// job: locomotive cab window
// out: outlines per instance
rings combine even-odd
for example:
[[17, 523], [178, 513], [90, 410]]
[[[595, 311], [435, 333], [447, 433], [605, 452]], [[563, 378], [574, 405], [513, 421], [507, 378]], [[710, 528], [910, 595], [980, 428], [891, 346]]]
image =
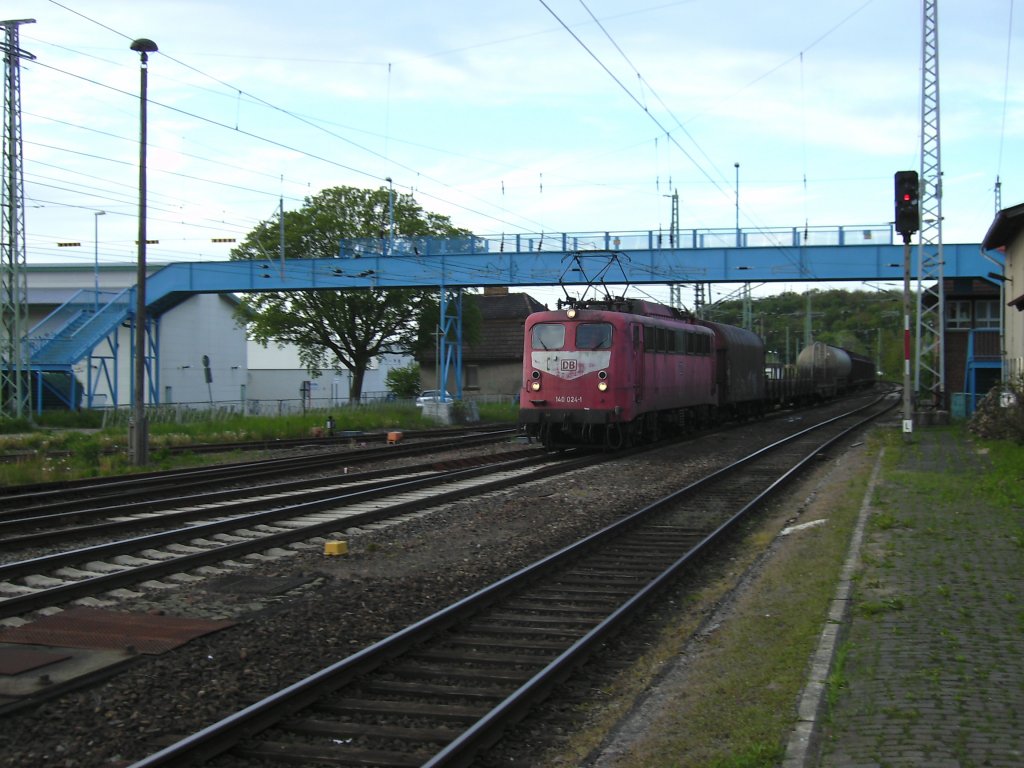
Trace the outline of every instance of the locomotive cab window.
[[576, 333], [576, 345], [577, 349], [585, 350], [608, 349], [612, 347], [612, 326], [608, 323], [582, 323], [577, 326]]
[[565, 329], [562, 324], [552, 323], [542, 323], [533, 326], [531, 336], [532, 348], [536, 350], [547, 350], [560, 349], [564, 346], [565, 336]]

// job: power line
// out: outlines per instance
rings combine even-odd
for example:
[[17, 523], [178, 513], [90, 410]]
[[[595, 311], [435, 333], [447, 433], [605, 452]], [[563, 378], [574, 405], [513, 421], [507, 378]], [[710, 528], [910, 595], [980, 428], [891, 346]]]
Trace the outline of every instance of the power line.
[[[162, 51], [161, 55], [176, 64], [205, 77], [250, 99], [255, 103], [282, 114], [327, 134], [358, 149], [407, 171], [419, 178], [423, 178], [450, 189], [456, 188], [452, 185], [401, 163], [397, 163], [384, 155], [326, 128], [321, 124], [229, 84], [224, 81], [173, 57]], [[384, 177], [260, 135], [231, 126], [204, 116], [154, 101], [150, 99], [151, 103], [207, 123], [243, 134], [251, 138], [299, 153], [311, 159], [333, 165], [380, 182], [387, 181]], [[54, 0], [50, 0], [51, 3], [115, 34], [124, 39], [131, 39], [131, 37]], [[432, 197], [454, 207], [511, 226], [516, 226], [495, 216], [437, 196]], [[71, 77], [75, 77], [129, 96], [135, 97], [123, 91], [87, 78], [52, 67], [46, 67]]]

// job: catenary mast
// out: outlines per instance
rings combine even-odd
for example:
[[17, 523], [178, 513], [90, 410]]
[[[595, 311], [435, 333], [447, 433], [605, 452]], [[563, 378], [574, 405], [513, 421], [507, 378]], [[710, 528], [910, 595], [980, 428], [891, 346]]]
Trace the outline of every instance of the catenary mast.
[[943, 338], [945, 314], [943, 284], [942, 203], [942, 177], [940, 151], [940, 126], [937, 0], [923, 0], [921, 146], [920, 197], [921, 223], [918, 250], [918, 292], [916, 342], [917, 350], [914, 388], [919, 397], [926, 396], [931, 400], [919, 404], [939, 409], [947, 408], [944, 377], [945, 361]]
[[34, 23], [34, 19], [0, 21], [6, 35], [0, 46], [4, 54], [5, 71], [4, 84], [4, 108], [2, 162], [2, 212], [0, 216], [0, 320], [0, 417], [26, 418], [31, 412], [30, 354], [23, 342], [27, 332], [28, 311], [20, 93], [20, 62], [22, 58], [35, 59], [32, 55], [19, 48], [19, 28], [21, 24]]

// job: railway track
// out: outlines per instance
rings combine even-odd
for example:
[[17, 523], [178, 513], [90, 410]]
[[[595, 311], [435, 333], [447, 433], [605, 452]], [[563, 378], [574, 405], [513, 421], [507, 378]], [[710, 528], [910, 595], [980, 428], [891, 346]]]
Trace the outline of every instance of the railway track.
[[[0, 516], [0, 551], [23, 550], [28, 547], [51, 547], [58, 543], [65, 547], [67, 541], [182, 525], [201, 525], [234, 516], [250, 515], [279, 508], [285, 499], [291, 504], [334, 498], [347, 489], [357, 489], [364, 492], [374, 489], [383, 489], [417, 477], [438, 476], [456, 469], [487, 465], [508, 459], [512, 455], [480, 453], [472, 457], [439, 459], [402, 467], [348, 472], [348, 465], [325, 476], [261, 483], [195, 492], [192, 484], [184, 495], [180, 487], [174, 496], [142, 492], [109, 498], [57, 501], [43, 509], [34, 508]], [[524, 449], [515, 453], [518, 459], [545, 455], [540, 448]]]
[[[387, 432], [366, 432], [355, 430], [341, 430], [336, 435], [313, 438], [264, 439], [260, 440], [217, 443], [194, 443], [183, 445], [166, 446], [159, 449], [173, 455], [190, 454], [209, 454], [267, 450], [297, 449], [313, 447], [320, 448], [334, 446], [339, 447], [349, 445], [356, 440], [362, 443], [381, 443], [387, 441]], [[441, 428], [410, 431], [405, 432], [406, 437], [412, 439], [443, 439], [465, 435], [469, 430], [462, 428]], [[39, 454], [29, 451], [0, 454], [0, 463], [16, 463], [23, 460], [29, 455], [43, 455], [49, 458], [58, 458], [70, 456], [72, 452], [68, 450], [54, 450]], [[108, 455], [119, 453], [123, 449], [107, 449], [101, 453]], [[513, 429], [511, 425], [495, 427], [501, 429]], [[5, 492], [0, 488], [0, 497]], [[151, 447], [151, 451], [156, 451], [157, 447]]]
[[681, 572], [724, 537], [823, 450], [899, 404], [895, 398], [881, 399], [774, 443], [493, 584], [460, 601], [134, 764], [133, 768], [196, 765], [230, 752], [231, 765], [291, 761], [332, 764], [405, 767], [467, 765], [570, 673], [592, 651], [626, 623]]
[[501, 428], [381, 447], [342, 451], [323, 451], [296, 456], [194, 468], [0, 488], [0, 521], [75, 509], [107, 499], [122, 501], [141, 498], [164, 498], [180, 495], [182, 487], [196, 489], [271, 477], [326, 471], [345, 466], [359, 466], [387, 460], [423, 455], [456, 448], [472, 447], [510, 439], [516, 430]]
[[[160, 579], [191, 581], [197, 577], [189, 573], [208, 565], [234, 563], [240, 558], [255, 556], [286, 557], [303, 548], [323, 547], [323, 536], [340, 536], [341, 531], [422, 512], [430, 507], [559, 473], [570, 472], [611, 457], [593, 455], [569, 459], [553, 457], [541, 450], [531, 450], [524, 455], [461, 469], [418, 473], [350, 489], [329, 487], [301, 494], [279, 493], [270, 498], [177, 513], [192, 520], [194, 524], [60, 552], [0, 564], [0, 620], [85, 598], [98, 598], [114, 590]], [[117, 527], [154, 526], [156, 522], [147, 517], [130, 521], [120, 520], [85, 527], [92, 533]], [[21, 542], [54, 536], [51, 531], [19, 537]], [[263, 511], [251, 511], [255, 504]], [[207, 520], [195, 522], [197, 516]]]

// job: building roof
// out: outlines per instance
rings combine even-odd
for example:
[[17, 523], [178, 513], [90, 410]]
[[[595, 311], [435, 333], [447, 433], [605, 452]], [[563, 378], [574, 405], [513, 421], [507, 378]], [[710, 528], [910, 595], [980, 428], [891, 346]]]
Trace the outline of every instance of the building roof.
[[536, 300], [527, 293], [508, 293], [506, 294], [487, 294], [475, 296], [474, 300], [479, 308], [482, 320], [517, 319], [524, 320], [530, 313], [547, 310], [546, 306]]
[[996, 215], [982, 243], [982, 250], [992, 250], [1009, 247], [1021, 234], [1024, 229], [1024, 204], [1019, 204], [999, 211]]
[[473, 296], [481, 316], [480, 340], [476, 344], [463, 346], [463, 362], [502, 361], [521, 360], [523, 352], [523, 339], [525, 320], [532, 313], [545, 310], [545, 306], [526, 293], [515, 293], [491, 294]]

